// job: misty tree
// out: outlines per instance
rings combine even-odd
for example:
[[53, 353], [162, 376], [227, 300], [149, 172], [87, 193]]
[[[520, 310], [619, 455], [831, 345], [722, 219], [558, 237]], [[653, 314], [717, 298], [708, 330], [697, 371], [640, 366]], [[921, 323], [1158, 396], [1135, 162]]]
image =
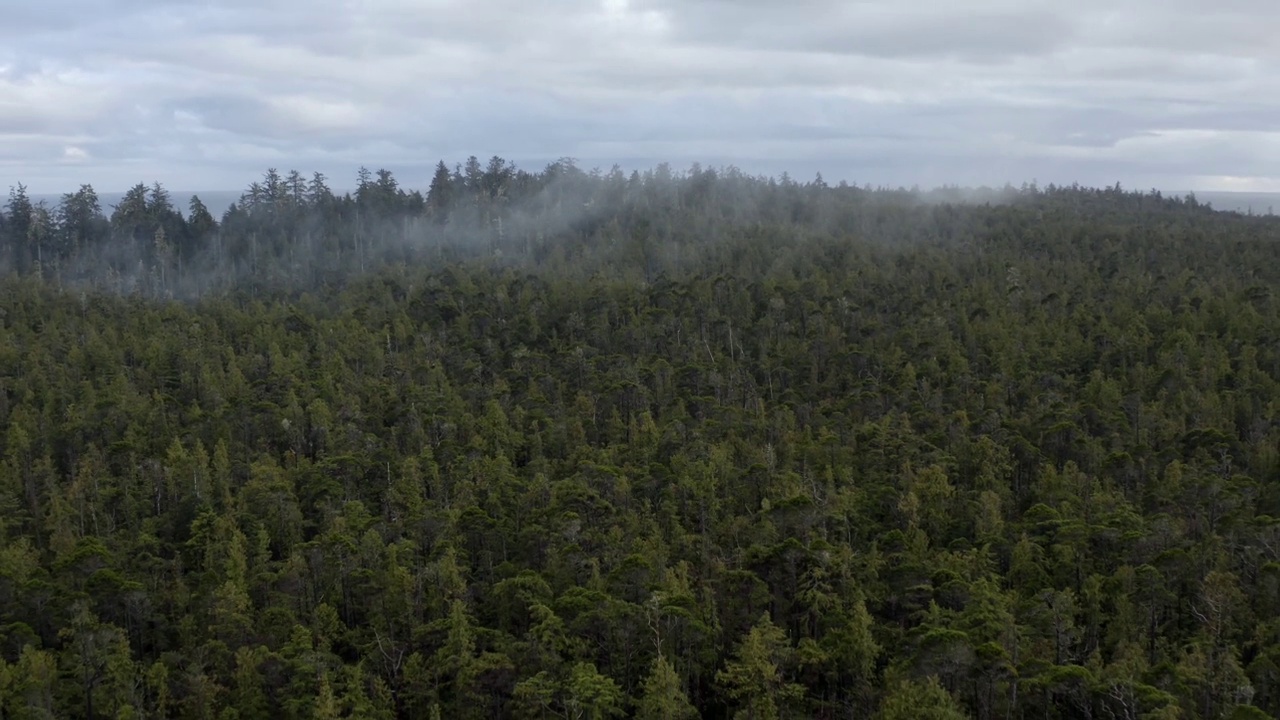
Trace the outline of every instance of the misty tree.
[[109, 223], [103, 214], [98, 196], [91, 185], [84, 184], [74, 193], [64, 194], [58, 207], [56, 219], [60, 237], [60, 254], [74, 254], [108, 240], [110, 229]]
[[138, 243], [154, 233], [148, 198], [148, 188], [144, 183], [138, 183], [126, 191], [120, 202], [114, 206], [110, 221], [115, 240]]
[[508, 183], [516, 175], [514, 166], [495, 154], [488, 162], [481, 181], [484, 189], [488, 194], [490, 198], [496, 198], [504, 191]]
[[42, 272], [51, 264], [56, 265], [58, 258], [56, 250], [57, 239], [56, 224], [53, 212], [43, 200], [34, 205], [27, 235], [27, 248], [26, 253], [34, 259], [37, 268]]
[[14, 269], [20, 273], [25, 273], [29, 270], [33, 257], [29, 243], [29, 237], [35, 214], [35, 208], [28, 195], [25, 186], [21, 183], [10, 187], [8, 202], [6, 206], [6, 250]]
[[285, 179], [280, 174], [276, 168], [269, 168], [264, 175], [261, 183], [263, 202], [273, 209], [278, 209], [289, 197]]
[[427, 195], [426, 202], [429, 213], [438, 224], [446, 222], [453, 204], [455, 194], [453, 177], [442, 159], [437, 165]]
[[176, 243], [180, 246], [186, 244], [188, 232], [186, 219], [183, 215], [174, 205], [169, 191], [157, 182], [152, 185], [148, 194], [147, 210], [154, 229], [152, 233], [153, 237], [158, 232], [162, 232], [167, 244], [171, 246]]
[[479, 160], [475, 155], [468, 157], [463, 166], [462, 173], [463, 187], [468, 191], [473, 194], [483, 191], [484, 187], [484, 169]]
[[190, 237], [198, 242], [203, 242], [217, 230], [218, 224], [206, 206], [197, 195], [193, 195], [190, 200], [187, 221]]
[[288, 174], [284, 181], [290, 203], [293, 208], [301, 208], [306, 206], [308, 202], [307, 196], [308, 186], [306, 180], [298, 170], [292, 169]]
[[306, 195], [307, 204], [312, 208], [319, 209], [332, 200], [333, 196], [332, 192], [328, 186], [326, 176], [322, 173], [318, 172], [314, 172], [307, 186]]

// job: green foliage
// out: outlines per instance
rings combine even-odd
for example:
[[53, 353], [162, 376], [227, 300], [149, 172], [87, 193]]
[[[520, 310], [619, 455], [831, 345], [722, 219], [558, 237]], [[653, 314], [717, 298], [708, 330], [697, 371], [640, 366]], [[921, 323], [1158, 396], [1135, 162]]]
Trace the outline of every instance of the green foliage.
[[698, 717], [698, 712], [690, 702], [682, 686], [682, 681], [669, 661], [660, 654], [655, 660], [651, 671], [644, 683], [642, 693], [637, 705], [635, 717], [639, 720], [693, 720]]
[[989, 204], [952, 204], [912, 193], [753, 179], [731, 170], [586, 173], [567, 160], [530, 174], [497, 159], [438, 168], [427, 196], [402, 189], [389, 173], [365, 172], [352, 196], [334, 197], [322, 179], [270, 172], [219, 223], [193, 201], [191, 218], [178, 216], [162, 187], [135, 187], [107, 220], [87, 187], [44, 216], [15, 188], [0, 233], [0, 252], [11, 271], [0, 287], [0, 711], [4, 717], [349, 718], [1185, 718], [1280, 716], [1280, 402], [1280, 309], [1270, 288], [1280, 281], [1280, 222], [1213, 212], [1191, 201], [1109, 190], [1025, 187]]
[[783, 669], [790, 659], [792, 650], [783, 631], [772, 623], [766, 613], [750, 630], [736, 648], [733, 657], [717, 675], [717, 680], [725, 689], [725, 694], [739, 705], [735, 717], [745, 720], [774, 720], [782, 716], [788, 706], [804, 694], [804, 687], [785, 679]]
[[963, 711], [951, 696], [939, 683], [936, 677], [930, 676], [923, 681], [902, 681], [888, 692], [876, 716], [876, 720], [967, 720], [970, 716]]

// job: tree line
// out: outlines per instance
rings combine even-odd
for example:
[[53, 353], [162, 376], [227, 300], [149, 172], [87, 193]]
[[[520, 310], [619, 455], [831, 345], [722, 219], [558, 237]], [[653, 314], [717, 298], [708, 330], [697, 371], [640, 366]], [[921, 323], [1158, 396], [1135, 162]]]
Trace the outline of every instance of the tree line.
[[333, 287], [358, 274], [387, 265], [450, 262], [483, 256], [536, 264], [584, 262], [593, 270], [605, 269], [619, 251], [649, 279], [682, 268], [681, 251], [690, 243], [703, 244], [751, 226], [822, 236], [857, 234], [865, 238], [899, 242], [934, 234], [938, 228], [921, 226], [911, 208], [963, 203], [1005, 203], [1014, 199], [1066, 193], [1077, 207], [1096, 203], [1098, 195], [1120, 194], [1161, 209], [1208, 210], [1194, 199], [1125, 193], [1118, 187], [1101, 190], [1052, 186], [969, 190], [945, 187], [930, 192], [841, 184], [831, 187], [819, 176], [803, 184], [784, 174], [779, 178], [750, 176], [733, 167], [674, 170], [666, 163], [646, 172], [583, 170], [569, 157], [530, 173], [495, 155], [484, 165], [474, 156], [450, 170], [441, 160], [426, 191], [405, 190], [390, 171], [359, 169], [354, 192], [334, 194], [325, 175], [269, 170], [217, 219], [196, 195], [183, 208], [160, 183], [137, 183], [114, 207], [104, 208], [90, 184], [64, 195], [55, 207], [33, 202], [21, 182], [12, 187], [0, 219], [0, 270], [39, 276], [59, 285], [160, 298], [192, 299], [240, 288], [263, 292], [291, 287]]

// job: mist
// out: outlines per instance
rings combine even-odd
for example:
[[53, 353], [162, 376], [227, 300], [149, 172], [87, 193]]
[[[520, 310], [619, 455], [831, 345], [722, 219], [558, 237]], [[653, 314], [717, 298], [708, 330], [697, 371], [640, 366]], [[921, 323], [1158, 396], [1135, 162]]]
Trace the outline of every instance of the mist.
[[818, 175], [809, 180], [746, 174], [733, 166], [675, 169], [665, 162], [645, 171], [585, 170], [568, 157], [531, 173], [495, 155], [485, 164], [473, 156], [451, 168], [441, 161], [427, 189], [404, 189], [390, 171], [360, 169], [353, 191], [335, 192], [324, 175], [270, 169], [241, 192], [207, 202], [197, 194], [185, 200], [157, 184], [139, 184], [105, 203], [88, 184], [54, 203], [27, 196], [21, 184], [14, 187], [0, 220], [3, 273], [38, 277], [66, 289], [170, 299], [196, 299], [219, 293], [301, 292], [335, 286], [376, 269], [482, 261], [492, 265], [530, 269], [549, 267], [586, 276], [596, 273], [643, 282], [680, 274], [722, 249], [725, 240], [755, 239], [768, 252], [782, 253], [788, 244], [816, 239], [855, 239], [892, 248], [932, 242], [961, 242], [954, 213], [997, 205], [1032, 202], [1047, 196], [1069, 197], [1068, 207], [1083, 208], [1099, 197], [1131, 197], [1144, 202], [1210, 211], [1195, 198], [1071, 186], [944, 187], [929, 189], [828, 184]]

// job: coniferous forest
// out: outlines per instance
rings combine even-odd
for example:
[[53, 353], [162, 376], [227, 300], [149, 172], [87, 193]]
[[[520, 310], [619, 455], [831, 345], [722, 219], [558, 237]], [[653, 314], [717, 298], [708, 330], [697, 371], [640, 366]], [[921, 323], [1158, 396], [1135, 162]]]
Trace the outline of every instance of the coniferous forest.
[[0, 226], [0, 718], [273, 718], [858, 719], [1248, 719], [1280, 716], [1280, 217], [1219, 213], [1189, 197], [1071, 186], [923, 192], [748, 176], [733, 169], [586, 172], [567, 159], [536, 173], [473, 158], [452, 170], [442, 163], [428, 189], [406, 191], [389, 171], [361, 172], [355, 192], [334, 194], [324, 177], [269, 171], [218, 219], [195, 197], [183, 206], [160, 185], [138, 185], [111, 209], [86, 185], [51, 208], [13, 188]]

